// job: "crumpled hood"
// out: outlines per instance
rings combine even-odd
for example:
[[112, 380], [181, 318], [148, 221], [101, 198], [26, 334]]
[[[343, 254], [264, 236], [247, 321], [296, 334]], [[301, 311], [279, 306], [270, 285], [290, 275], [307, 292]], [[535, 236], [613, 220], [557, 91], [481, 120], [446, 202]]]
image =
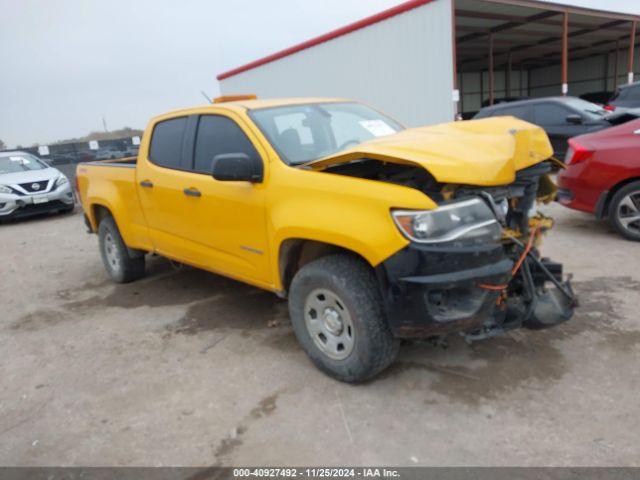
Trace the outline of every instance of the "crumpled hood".
[[413, 164], [425, 168], [438, 182], [484, 186], [506, 185], [514, 181], [516, 172], [552, 157], [553, 150], [546, 134], [542, 128], [513, 117], [494, 117], [486, 119], [455, 122], [426, 127], [408, 129], [393, 135], [376, 138], [330, 156], [305, 164], [309, 168], [322, 170], [330, 166], [364, 158], [375, 159], [394, 163]]

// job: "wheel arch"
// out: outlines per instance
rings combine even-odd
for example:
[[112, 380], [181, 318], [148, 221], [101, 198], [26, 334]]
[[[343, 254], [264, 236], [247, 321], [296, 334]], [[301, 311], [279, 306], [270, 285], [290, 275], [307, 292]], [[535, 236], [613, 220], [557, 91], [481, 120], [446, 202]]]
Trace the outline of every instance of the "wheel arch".
[[89, 220], [93, 233], [97, 232], [100, 222], [105, 218], [111, 216], [115, 219], [111, 209], [108, 206], [101, 203], [91, 203], [89, 210], [90, 214], [89, 216]]
[[303, 266], [324, 256], [342, 253], [359, 259], [374, 271], [374, 266], [363, 255], [356, 251], [340, 245], [312, 239], [304, 238], [288, 238], [281, 242], [278, 251], [278, 279], [281, 287], [282, 295], [286, 296], [294, 276]]
[[605, 218], [609, 216], [609, 211], [611, 204], [611, 202], [616, 193], [627, 185], [636, 181], [640, 181], [640, 176], [635, 176], [624, 179], [616, 184], [609, 190], [605, 200], [601, 208], [601, 214], [599, 218]]

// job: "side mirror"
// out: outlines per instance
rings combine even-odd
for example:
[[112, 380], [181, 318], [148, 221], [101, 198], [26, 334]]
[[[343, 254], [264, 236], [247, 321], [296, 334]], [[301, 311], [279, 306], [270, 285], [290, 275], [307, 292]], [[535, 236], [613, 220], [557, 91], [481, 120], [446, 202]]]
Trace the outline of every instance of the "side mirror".
[[577, 125], [582, 124], [583, 120], [581, 116], [577, 114], [571, 114], [566, 117], [566, 122], [570, 124]]
[[246, 153], [237, 153], [219, 154], [214, 156], [212, 163], [212, 175], [216, 180], [223, 181], [245, 181], [255, 183], [260, 183], [263, 179], [263, 165], [261, 159], [256, 157], [249, 157]]

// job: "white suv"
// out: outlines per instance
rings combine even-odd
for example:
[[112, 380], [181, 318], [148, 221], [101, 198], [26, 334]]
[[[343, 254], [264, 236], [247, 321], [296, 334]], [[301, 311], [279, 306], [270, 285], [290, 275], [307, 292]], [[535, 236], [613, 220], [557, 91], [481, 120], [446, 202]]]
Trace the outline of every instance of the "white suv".
[[73, 210], [75, 203], [73, 191], [67, 177], [55, 168], [51, 167], [35, 156], [26, 152], [0, 152], [0, 221], [6, 219], [26, 216], [53, 211], [69, 212]]

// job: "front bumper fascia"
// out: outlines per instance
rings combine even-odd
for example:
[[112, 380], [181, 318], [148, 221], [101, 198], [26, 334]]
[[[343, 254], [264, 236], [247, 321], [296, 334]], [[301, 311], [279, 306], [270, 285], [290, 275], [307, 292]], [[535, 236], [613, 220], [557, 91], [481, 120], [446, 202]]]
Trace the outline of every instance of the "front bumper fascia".
[[449, 245], [436, 246], [411, 243], [378, 266], [378, 275], [390, 328], [395, 336], [402, 338], [427, 337], [443, 335], [448, 333], [472, 331], [480, 327], [493, 312], [501, 292], [478, 287], [482, 284], [497, 285], [505, 283], [510, 279], [513, 262], [505, 256], [502, 244], [490, 244], [467, 247], [460, 247]]
[[[39, 194], [25, 195], [21, 195], [0, 193], [0, 220], [19, 218], [55, 211], [71, 208], [76, 203], [71, 185], [68, 183], [58, 188]], [[43, 203], [37, 203], [37, 199], [41, 197], [46, 197], [47, 201]]]
[[573, 296], [569, 282], [562, 283], [562, 265], [546, 259], [527, 258], [525, 263], [532, 290], [530, 308], [512, 308], [513, 301], [504, 297], [506, 289], [498, 288], [512, 281], [513, 260], [507, 257], [504, 246], [498, 243], [464, 247], [447, 245], [429, 246], [412, 243], [378, 266], [377, 272], [390, 329], [397, 338], [425, 338], [459, 333], [474, 339], [487, 338], [509, 329], [522, 327], [536, 329], [554, 326], [571, 318], [576, 299], [566, 297], [555, 290], [542, 288], [551, 277]]

